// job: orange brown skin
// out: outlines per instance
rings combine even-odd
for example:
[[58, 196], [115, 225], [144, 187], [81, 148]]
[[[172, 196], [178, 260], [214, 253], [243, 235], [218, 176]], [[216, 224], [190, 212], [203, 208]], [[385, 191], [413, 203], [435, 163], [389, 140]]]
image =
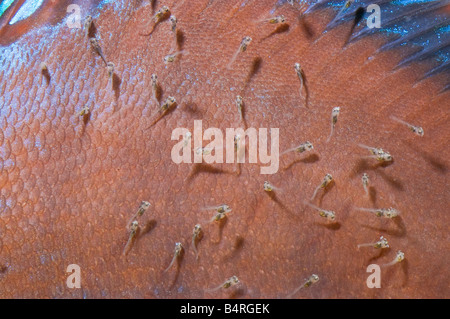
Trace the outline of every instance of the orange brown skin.
[[[188, 52], [166, 67], [162, 61], [172, 47], [169, 23], [160, 24], [149, 38], [137, 35], [151, 27], [149, 20], [156, 10], [141, 1], [130, 1], [126, 10], [115, 11], [107, 4], [94, 21], [106, 59], [116, 65], [115, 91], [111, 91], [103, 61], [91, 51], [83, 30], [71, 30], [62, 25], [43, 33], [28, 33], [16, 41], [15, 57], [1, 74], [0, 191], [0, 264], [5, 266], [0, 274], [0, 298], [83, 298], [284, 298], [315, 272], [321, 281], [296, 293], [295, 298], [425, 298], [448, 297], [448, 194], [446, 179], [448, 172], [448, 93], [438, 94], [443, 77], [437, 76], [417, 83], [423, 63], [392, 71], [404, 52], [399, 50], [378, 54], [368, 62], [367, 58], [386, 40], [382, 35], [365, 38], [342, 49], [351, 25], [347, 24], [319, 36], [336, 12], [327, 9], [310, 14], [300, 24], [297, 11], [287, 4], [276, 10], [290, 22], [288, 30], [268, 36], [276, 27], [252, 22], [268, 14], [274, 1], [250, 1], [242, 8], [237, 1], [212, 2], [206, 0], [176, 4], [171, 0], [156, 3], [156, 9], [165, 4], [175, 13], [184, 41], [181, 48]], [[204, 129], [238, 127], [241, 122], [233, 101], [238, 93], [245, 99], [245, 117], [248, 127], [280, 127], [280, 151], [309, 139], [314, 144], [316, 156], [287, 154], [280, 159], [280, 169], [275, 175], [260, 175], [260, 164], [241, 164], [241, 175], [234, 174], [235, 164], [174, 164], [171, 159], [171, 131], [178, 126], [193, 129], [193, 120], [202, 119]], [[162, 88], [162, 100], [174, 95], [178, 102], [177, 108], [148, 130], [156, 105], [152, 104], [150, 77], [155, 72]], [[121, 253], [128, 239], [126, 224], [144, 199], [153, 204], [141, 219], [149, 226], [140, 235], [125, 259]], [[332, 174], [336, 183], [325, 192], [320, 191], [315, 202], [325, 209], [335, 210], [338, 224], [331, 226], [304, 204], [327, 172]], [[382, 289], [370, 289], [366, 287], [367, 265], [389, 263], [401, 249], [407, 257], [402, 263], [382, 270]], [[375, 160], [361, 160], [369, 153], [357, 147], [357, 143], [383, 147], [395, 157], [393, 165], [379, 166]], [[205, 222], [214, 215], [200, 208], [226, 202], [233, 210], [223, 227]], [[403, 213], [397, 220], [381, 220], [371, 214], [355, 211], [352, 207], [395, 207]], [[292, 65], [302, 63], [310, 95], [307, 109], [301, 107], [305, 101], [299, 97], [299, 82]], [[67, 266], [74, 263], [82, 267], [82, 289], [66, 288]], [[357, 244], [373, 241], [383, 235], [389, 239], [391, 250], [383, 252], [356, 248]], [[388, 117], [392, 114], [423, 126], [426, 135], [421, 139]], [[193, 226], [201, 221], [204, 235], [197, 245], [200, 260], [196, 261], [190, 246]], [[205, 293], [235, 274], [242, 283], [239, 289]], [[226, 65], [246, 34], [254, 38], [245, 53], [241, 53], [228, 71]], [[186, 250], [179, 263], [163, 274], [172, 259], [174, 242], [181, 242]], [[341, 105], [341, 113], [330, 143], [325, 143], [329, 133], [331, 108]], [[262, 189], [266, 179], [284, 190], [271, 198]], [[365, 198], [361, 180], [362, 172], [369, 173], [372, 199]], [[39, 63], [46, 61], [51, 78], [48, 86], [39, 72]], [[92, 115], [84, 121], [75, 114], [87, 103], [91, 108]], [[305, 21], [313, 32], [312, 38], [304, 30]], [[25, 46], [34, 51], [26, 57]]]

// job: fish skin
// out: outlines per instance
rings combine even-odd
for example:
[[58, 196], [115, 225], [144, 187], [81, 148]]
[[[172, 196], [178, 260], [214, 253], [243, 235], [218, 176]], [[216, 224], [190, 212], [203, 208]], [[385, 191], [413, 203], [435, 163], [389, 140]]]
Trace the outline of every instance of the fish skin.
[[[306, 298], [390, 298], [449, 298], [447, 262], [442, 255], [449, 224], [446, 217], [448, 160], [448, 91], [439, 94], [447, 74], [441, 73], [418, 82], [428, 65], [415, 63], [393, 71], [404, 51], [384, 51], [367, 60], [386, 41], [384, 35], [365, 37], [344, 47], [350, 24], [343, 24], [320, 36], [333, 17], [330, 10], [316, 10], [305, 18], [315, 37], [309, 38], [293, 9], [281, 6], [279, 10], [291, 24], [289, 30], [262, 40], [274, 27], [253, 25], [254, 17], [266, 14], [274, 1], [249, 2], [241, 8], [240, 1], [212, 2], [204, 1], [192, 3], [164, 1], [177, 17], [185, 40], [182, 48], [189, 53], [167, 68], [162, 61], [172, 47], [169, 25], [161, 24], [150, 37], [139, 37], [138, 30], [146, 31], [153, 9], [144, 2], [117, 1], [94, 10], [99, 42], [108, 61], [113, 61], [121, 84], [109, 89], [107, 71], [100, 57], [91, 51], [83, 30], [68, 29], [63, 23], [33, 29], [0, 51], [0, 263], [7, 267], [0, 275], [0, 298], [205, 298], [204, 290], [218, 282], [217, 273], [232, 273], [245, 280], [246, 289], [236, 296], [250, 298], [284, 298], [310, 273], [319, 273], [321, 281], [300, 295]], [[307, 160], [281, 159], [279, 172], [270, 180], [284, 189], [276, 201], [264, 194], [258, 165], [242, 164], [240, 177], [225, 173], [235, 165], [174, 165], [169, 154], [174, 143], [169, 137], [174, 127], [192, 128], [194, 119], [203, 119], [203, 127], [236, 127], [240, 122], [233, 103], [237, 93], [245, 97], [247, 125], [255, 127], [280, 127], [280, 151], [304, 139], [312, 140], [318, 155]], [[161, 274], [173, 256], [173, 242], [181, 241], [188, 248], [192, 226], [206, 217], [200, 208], [224, 201], [234, 209], [222, 231], [210, 226], [199, 248], [199, 262], [186, 253], [178, 274]], [[365, 286], [367, 264], [386, 261], [356, 251], [356, 244], [381, 234], [390, 236], [390, 245], [405, 252], [406, 261], [382, 274], [382, 289], [375, 292]], [[391, 205], [403, 212], [399, 220], [381, 224], [352, 210], [352, 206], [364, 207], [368, 202], [361, 194], [360, 175], [368, 169], [376, 189], [375, 205]], [[150, 217], [157, 225], [135, 243], [126, 260], [120, 256], [128, 237], [125, 225], [143, 199], [152, 202]], [[328, 228], [302, 205], [326, 172], [331, 172], [337, 184], [324, 195], [318, 195], [320, 206], [335, 210], [339, 229]], [[163, 89], [163, 99], [174, 95], [180, 106], [147, 131], [153, 111], [150, 74], [156, 73]], [[358, 158], [363, 154], [354, 142], [380, 145], [394, 155], [394, 164], [383, 168]], [[293, 65], [297, 60], [303, 64], [310, 93], [308, 110], [303, 109]], [[418, 123], [426, 130], [421, 142], [387, 117], [394, 113]], [[224, 67], [242, 38], [242, 29], [255, 38], [244, 55], [238, 57], [230, 71]], [[81, 265], [82, 289], [66, 288], [67, 266], [74, 263]], [[329, 109], [337, 103], [343, 108], [333, 139], [325, 146], [329, 125]], [[75, 113], [88, 103], [92, 113], [85, 123]], [[47, 62], [51, 79], [48, 85], [38, 70], [42, 61]], [[257, 57], [260, 62], [257, 72], [250, 67]], [[228, 297], [230, 293], [220, 292], [217, 297]]]

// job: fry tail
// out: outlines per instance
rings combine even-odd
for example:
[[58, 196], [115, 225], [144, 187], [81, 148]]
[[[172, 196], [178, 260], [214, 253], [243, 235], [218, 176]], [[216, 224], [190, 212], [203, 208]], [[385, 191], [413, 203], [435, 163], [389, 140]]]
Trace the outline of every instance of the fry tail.
[[316, 197], [317, 193], [320, 188], [320, 186], [318, 186], [315, 190], [310, 200], [312, 201]]

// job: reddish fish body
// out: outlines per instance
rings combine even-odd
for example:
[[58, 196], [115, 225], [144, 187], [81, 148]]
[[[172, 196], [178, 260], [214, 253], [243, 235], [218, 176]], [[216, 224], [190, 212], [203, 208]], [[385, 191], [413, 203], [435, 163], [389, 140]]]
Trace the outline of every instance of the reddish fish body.
[[[448, 229], [448, 110], [448, 69], [423, 77], [439, 64], [434, 60], [413, 59], [402, 67], [395, 67], [416, 53], [412, 46], [395, 47], [391, 50], [378, 50], [395, 39], [383, 31], [351, 40], [365, 25], [364, 18], [354, 27], [351, 15], [323, 33], [338, 11], [325, 5], [298, 18], [308, 8], [276, 1], [158, 1], [155, 8], [143, 1], [70, 1], [80, 6], [81, 18], [92, 15], [97, 39], [107, 62], [115, 63], [113, 85], [108, 85], [109, 77], [103, 60], [91, 49], [84, 30], [67, 26], [69, 1], [44, 2], [34, 14], [14, 24], [9, 24], [25, 1], [18, 1], [1, 16], [0, 89], [0, 297], [79, 298], [204, 298], [204, 289], [216, 285], [217, 274], [236, 274], [244, 285], [238, 298], [284, 298], [307, 276], [316, 272], [322, 280], [296, 295], [306, 298], [424, 298], [449, 297], [447, 261], [443, 257]], [[280, 151], [309, 139], [317, 153], [305, 158], [282, 157], [279, 171], [269, 179], [284, 190], [271, 198], [261, 189], [260, 164], [240, 164], [240, 175], [233, 174], [234, 164], [175, 164], [171, 158], [171, 131], [180, 126], [192, 131], [194, 120], [203, 120], [203, 127], [232, 128], [241, 126], [234, 102], [237, 94], [245, 100], [245, 121], [249, 128], [280, 128]], [[209, 217], [201, 210], [213, 202], [227, 202], [234, 211], [220, 227], [205, 227], [198, 262], [190, 252], [179, 262], [178, 274], [162, 273], [173, 256], [173, 242], [180, 242], [189, 249], [193, 226]], [[405, 252], [405, 261], [387, 270], [392, 274], [382, 277], [382, 290], [367, 289], [367, 264], [390, 261], [392, 256], [373, 261], [369, 252], [356, 251], [355, 245], [381, 235], [389, 236], [391, 248]], [[325, 172], [331, 172], [336, 184], [316, 197], [316, 204], [336, 212], [336, 224], [321, 223], [303, 204]], [[143, 199], [152, 203], [151, 228], [145, 226], [125, 259], [121, 254], [128, 239], [127, 222]], [[165, 4], [177, 18], [177, 51], [187, 51], [168, 66], [162, 61], [173, 49], [173, 36], [169, 21], [158, 24], [149, 38], [138, 35], [151, 27], [150, 17]], [[150, 76], [157, 73], [163, 102], [170, 95], [177, 99], [177, 106], [148, 130], [155, 110]], [[357, 143], [382, 146], [392, 153], [396, 161], [386, 166], [363, 158]], [[370, 216], [353, 211], [351, 207], [383, 207], [390, 204], [404, 213], [395, 220], [375, 221]], [[393, 115], [419, 125], [427, 132], [420, 140], [389, 119]], [[81, 268], [82, 289], [69, 289], [66, 284], [68, 265], [77, 264]], [[287, 28], [253, 23], [273, 10], [286, 18]], [[298, 93], [300, 83], [292, 67], [296, 61], [302, 64], [308, 92], [307, 108]], [[376, 196], [361, 196], [360, 175], [369, 171]], [[236, 51], [236, 45], [246, 34], [254, 39], [245, 51], [240, 53], [229, 70], [225, 66]], [[338, 104], [344, 109], [329, 144], [330, 109]], [[446, 6], [430, 9], [427, 14], [449, 14]], [[78, 117], [78, 111], [88, 104], [90, 112], [87, 118]], [[50, 80], [44, 78], [39, 67], [45, 61]], [[217, 297], [228, 297], [228, 291], [220, 291]]]

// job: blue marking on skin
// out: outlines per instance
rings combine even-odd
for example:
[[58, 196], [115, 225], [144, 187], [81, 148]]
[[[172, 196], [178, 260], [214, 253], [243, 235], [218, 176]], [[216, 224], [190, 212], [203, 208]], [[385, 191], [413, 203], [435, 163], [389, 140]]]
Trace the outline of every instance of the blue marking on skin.
[[[103, 0], [97, 7], [98, 10], [101, 11], [105, 5], [110, 4], [112, 4], [115, 12], [119, 12], [127, 9], [126, 8], [120, 1], [110, 0]], [[150, 5], [150, 3], [147, 3], [147, 5]]]
[[15, 0], [7, 0], [3, 1], [0, 5], [0, 18], [3, 14], [10, 6], [14, 1]]
[[8, 24], [12, 25], [31, 16], [42, 4], [44, 0], [27, 0], [21, 7], [17, 12], [15, 16], [14, 16]]
[[445, 32], [449, 33], [450, 31], [450, 25], [446, 25], [448, 26], [443, 27], [437, 30], [440, 32]]
[[[4, 170], [9, 171], [13, 169], [16, 165], [14, 161], [10, 158], [11, 159], [8, 159], [4, 161], [3, 162], [3, 168]], [[9, 206], [8, 204], [7, 206]]]
[[248, 0], [246, 0], [242, 2], [240, 6], [241, 7], [243, 7], [247, 4]]
[[395, 0], [397, 1], [392, 1], [392, 4], [405, 6], [413, 4], [427, 3], [428, 2], [435, 1], [433, 0]]
[[38, 150], [42, 150], [43, 149], [42, 145], [42, 141], [40, 136], [36, 136], [35, 141], [35, 145], [34, 145]]

